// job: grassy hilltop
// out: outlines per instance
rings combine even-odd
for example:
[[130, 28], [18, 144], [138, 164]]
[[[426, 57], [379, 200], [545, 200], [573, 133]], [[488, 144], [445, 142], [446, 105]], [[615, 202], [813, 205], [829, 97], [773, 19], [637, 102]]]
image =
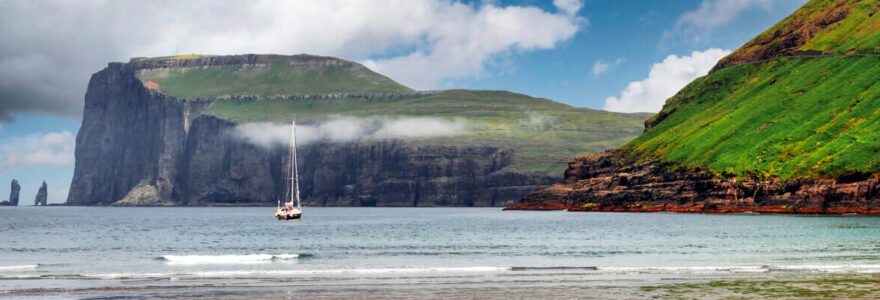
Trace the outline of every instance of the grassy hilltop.
[[265, 67], [254, 67], [240, 68], [232, 66], [225, 66], [206, 68], [172, 69], [157, 69], [140, 71], [139, 77], [143, 80], [158, 83], [163, 92], [174, 97], [210, 97], [224, 95], [244, 95], [249, 94], [262, 96], [343, 93], [409, 92], [413, 90], [358, 64], [309, 66], [291, 65], [284, 61], [276, 61]]
[[[459, 136], [412, 140], [413, 143], [467, 145], [494, 145], [516, 149], [514, 168], [521, 171], [534, 171], [557, 174], [563, 171], [571, 157], [617, 147], [632, 139], [643, 131], [643, 122], [650, 114], [625, 114], [573, 107], [550, 100], [504, 91], [450, 90], [427, 94], [415, 94], [413, 90], [359, 64], [340, 60], [319, 64], [296, 63], [281, 60], [257, 67], [224, 66], [146, 69], [138, 71], [138, 76], [145, 84], [170, 96], [182, 98], [199, 97], [220, 97], [199, 113], [241, 123], [260, 122], [288, 122], [295, 113], [298, 122], [316, 122], [334, 116], [397, 118], [402, 117], [431, 117], [452, 120], [464, 120], [468, 125], [467, 132]], [[325, 98], [314, 96], [336, 93], [365, 94], [385, 93], [374, 97]], [[246, 100], [223, 98], [222, 96], [255, 95], [260, 99]], [[314, 95], [301, 99], [292, 99], [290, 95]], [[180, 59], [171, 57], [153, 59]]]
[[667, 101], [662, 111], [647, 121], [654, 126], [625, 146], [642, 159], [653, 158], [679, 167], [707, 169], [715, 172], [757, 178], [837, 178], [845, 176], [863, 177], [880, 173], [880, 82], [880, 20], [880, 1], [844, 1], [814, 0], [721, 61], [712, 73], [693, 82]]

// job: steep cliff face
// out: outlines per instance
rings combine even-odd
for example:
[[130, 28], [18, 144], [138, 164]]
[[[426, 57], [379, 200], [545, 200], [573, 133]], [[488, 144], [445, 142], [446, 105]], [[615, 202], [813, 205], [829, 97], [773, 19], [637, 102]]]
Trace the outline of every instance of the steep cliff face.
[[82, 127], [77, 136], [75, 155], [75, 170], [67, 202], [70, 205], [108, 205], [121, 199], [143, 179], [155, 185], [160, 196], [167, 199], [179, 198], [177, 187], [180, 159], [184, 149], [189, 107], [197, 105], [189, 101], [171, 98], [148, 89], [135, 76], [135, 69], [131, 64], [111, 63], [107, 68], [93, 75], [86, 93]]
[[[242, 55], [219, 57], [134, 59], [129, 63], [114, 63], [92, 76], [87, 93], [82, 126], [77, 136], [75, 173], [68, 198], [67, 205], [274, 205], [282, 191], [282, 168], [287, 162], [287, 148], [254, 145], [230, 134], [238, 125], [248, 122], [284, 122], [295, 114], [307, 124], [318, 122], [329, 113], [389, 115], [397, 109], [408, 115], [417, 115], [434, 106], [428, 101], [437, 101], [437, 115], [448, 116], [472, 112], [471, 118], [482, 117], [483, 111], [509, 115], [534, 106], [574, 116], [551, 134], [536, 132], [528, 134], [602, 148], [621, 143], [638, 132], [639, 115], [618, 114], [571, 108], [551, 101], [503, 92], [414, 92], [357, 64], [332, 58], [309, 56]], [[299, 146], [301, 184], [305, 205], [350, 206], [504, 206], [520, 198], [535, 187], [557, 181], [552, 173], [532, 170], [553, 166], [557, 158], [536, 150], [526, 153], [507, 141], [517, 139], [542, 147], [551, 147], [524, 134], [506, 140], [476, 135], [456, 140], [358, 139], [346, 142], [321, 141]], [[316, 80], [308, 76], [330, 80], [307, 88], [319, 92], [340, 89], [342, 93], [301, 93], [296, 87]], [[238, 91], [231, 84], [241, 78], [251, 85], [261, 89]], [[502, 120], [515, 126], [550, 127], [490, 116], [494, 120]], [[498, 130], [498, 123], [480, 123], [483, 130]], [[508, 112], [507, 105], [519, 111]]]
[[[546, 174], [502, 171], [512, 163], [512, 151], [488, 146], [456, 146], [420, 145], [401, 140], [380, 140], [343, 143], [318, 143], [301, 146], [299, 151], [302, 196], [306, 205], [323, 206], [499, 206], [508, 204], [533, 189], [536, 185], [552, 183], [556, 179]], [[182, 165], [182, 192], [181, 203], [191, 205], [274, 205], [282, 191], [282, 167], [287, 164], [287, 154], [284, 148], [267, 148], [245, 143], [226, 135], [237, 124], [210, 116], [203, 116], [195, 119], [187, 140], [185, 158]]]

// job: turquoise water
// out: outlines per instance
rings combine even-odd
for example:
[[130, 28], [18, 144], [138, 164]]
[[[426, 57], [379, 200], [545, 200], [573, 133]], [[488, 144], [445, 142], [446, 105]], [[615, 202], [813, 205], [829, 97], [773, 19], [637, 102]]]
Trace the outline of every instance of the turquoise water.
[[76, 297], [135, 295], [212, 295], [228, 290], [271, 289], [273, 293], [307, 288], [313, 291], [333, 291], [342, 288], [406, 288], [420, 287], [464, 288], [570, 284], [649, 284], [671, 278], [694, 280], [710, 278], [768, 276], [775, 274], [858, 273], [880, 272], [880, 217], [853, 216], [719, 215], [655, 213], [599, 213], [504, 211], [494, 208], [307, 208], [301, 221], [278, 221], [273, 218], [273, 208], [220, 208], [2, 207], [0, 217], [0, 295]]

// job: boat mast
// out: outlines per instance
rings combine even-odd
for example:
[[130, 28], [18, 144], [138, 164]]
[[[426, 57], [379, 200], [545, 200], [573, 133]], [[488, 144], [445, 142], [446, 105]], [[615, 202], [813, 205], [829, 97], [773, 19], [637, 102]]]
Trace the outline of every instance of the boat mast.
[[295, 121], [294, 119], [291, 128], [291, 151], [292, 161], [291, 168], [292, 168], [291, 172], [293, 175], [291, 184], [294, 190], [292, 196], [291, 202], [295, 201], [295, 205], [297, 209], [301, 209], [301, 203], [298, 182], [298, 169], [297, 165], [296, 144]]

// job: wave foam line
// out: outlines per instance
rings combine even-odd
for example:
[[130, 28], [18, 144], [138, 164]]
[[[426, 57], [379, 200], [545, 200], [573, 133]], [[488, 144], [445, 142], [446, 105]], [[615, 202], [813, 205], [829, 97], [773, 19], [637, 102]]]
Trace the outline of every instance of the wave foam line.
[[169, 264], [180, 265], [192, 265], [215, 264], [264, 264], [279, 260], [289, 260], [299, 258], [299, 254], [249, 254], [245, 255], [167, 255], [161, 256], [157, 259], [165, 261]]
[[0, 272], [9, 271], [13, 271], [30, 270], [35, 269], [39, 266], [35, 264], [31, 265], [26, 265], [6, 266], [0, 266]]
[[459, 273], [482, 272], [492, 272], [507, 271], [511, 268], [501, 267], [474, 266], [476, 267], [437, 267], [415, 268], [366, 268], [358, 269], [294, 270], [241, 270], [219, 271], [185, 272], [151, 273], [123, 273], [97, 274], [85, 275], [85, 277], [107, 279], [159, 278], [172, 277], [213, 278], [243, 277], [248, 276], [282, 276], [305, 275], [325, 275], [348, 274], [379, 274], [402, 273]]

